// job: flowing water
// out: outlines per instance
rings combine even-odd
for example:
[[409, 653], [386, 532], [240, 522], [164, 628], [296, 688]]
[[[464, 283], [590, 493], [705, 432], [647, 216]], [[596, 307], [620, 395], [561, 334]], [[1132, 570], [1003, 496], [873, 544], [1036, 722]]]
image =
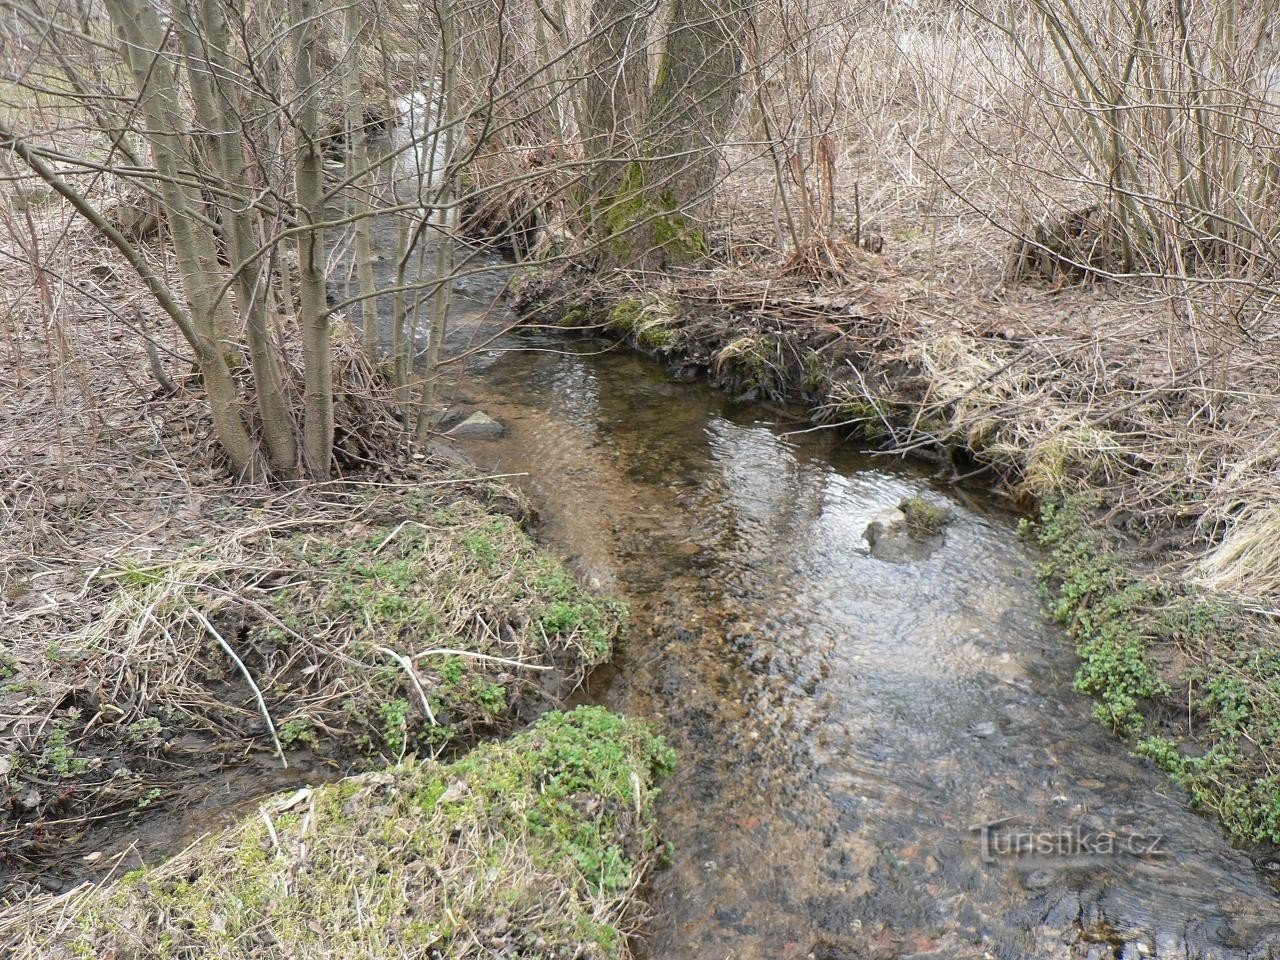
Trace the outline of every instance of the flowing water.
[[[582, 341], [524, 337], [499, 342], [528, 349], [480, 357], [454, 397], [461, 410], [481, 408], [508, 426], [504, 438], [466, 441], [465, 450], [486, 469], [519, 474], [542, 516], [541, 536], [585, 577], [630, 601], [634, 625], [616, 664], [594, 680], [589, 699], [659, 723], [682, 757], [658, 809], [673, 856], [651, 889], [654, 912], [641, 953], [655, 960], [894, 957], [1280, 957], [1280, 903], [1267, 870], [1230, 846], [1218, 828], [1189, 810], [1179, 788], [1104, 732], [1070, 684], [1075, 664], [1067, 641], [1041, 617], [1028, 550], [1016, 536], [1014, 516], [931, 483], [910, 466], [862, 455], [825, 433], [800, 433], [785, 412], [735, 403], [702, 384], [676, 383], [652, 361]], [[918, 563], [892, 564], [871, 557], [861, 534], [872, 516], [909, 494], [951, 503], [955, 515], [938, 550]], [[483, 334], [463, 324], [453, 347]]]

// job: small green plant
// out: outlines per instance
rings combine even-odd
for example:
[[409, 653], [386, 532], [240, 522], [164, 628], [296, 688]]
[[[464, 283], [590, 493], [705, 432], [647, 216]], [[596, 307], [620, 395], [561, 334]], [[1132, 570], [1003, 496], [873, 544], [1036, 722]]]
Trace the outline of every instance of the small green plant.
[[140, 811], [150, 807], [160, 799], [162, 795], [162, 791], [158, 787], [154, 787], [147, 790], [138, 800], [136, 804], [136, 809]]
[[451, 686], [457, 686], [462, 680], [466, 671], [463, 659], [453, 654], [441, 662], [438, 669], [442, 683]]
[[408, 746], [408, 720], [410, 713], [410, 706], [407, 700], [399, 698], [379, 704], [382, 737], [385, 747], [392, 756], [399, 757], [404, 755]]
[[125, 729], [125, 736], [128, 741], [137, 745], [152, 747], [159, 745], [162, 732], [162, 725], [159, 719], [152, 717], [144, 717], [130, 724]]
[[497, 550], [493, 542], [487, 534], [482, 532], [466, 535], [462, 540], [462, 544], [472, 555], [478, 561], [487, 568], [492, 569], [497, 562], [498, 558]]
[[64, 724], [56, 724], [52, 730], [42, 755], [42, 760], [45, 767], [58, 776], [64, 778], [83, 774], [89, 768], [89, 759], [78, 757], [69, 742], [69, 730]]
[[506, 708], [506, 691], [504, 687], [497, 683], [484, 686], [478, 694], [478, 698], [488, 712], [492, 714], [501, 714]]
[[281, 743], [286, 749], [297, 749], [314, 746], [316, 742], [316, 731], [310, 719], [306, 717], [297, 717], [286, 721], [280, 725], [277, 732]]
[[912, 496], [901, 499], [898, 506], [907, 519], [907, 524], [911, 532], [919, 536], [934, 536], [939, 534], [948, 521], [948, 515], [945, 509], [918, 496]]

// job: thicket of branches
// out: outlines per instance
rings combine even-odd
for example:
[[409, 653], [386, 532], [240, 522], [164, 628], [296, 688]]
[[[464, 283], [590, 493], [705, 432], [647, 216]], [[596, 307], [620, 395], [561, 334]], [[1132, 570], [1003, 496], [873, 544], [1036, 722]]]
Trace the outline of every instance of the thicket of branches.
[[[656, 270], [711, 256], [732, 262], [745, 250], [805, 256], [834, 242], [874, 245], [863, 223], [926, 188], [925, 215], [945, 198], [999, 229], [1011, 279], [1100, 277], [1146, 285], [1169, 302], [1170, 363], [1179, 376], [1216, 367], [1211, 353], [1240, 338], [1264, 344], [1276, 282], [1278, 122], [1274, 24], [1264, 7], [1235, 0], [1054, 0], [944, 4], [818, 0], [441, 0], [419, 4], [376, 0], [336, 8], [300, 0], [246, 4], [221, 0], [3, 0], [0, 108], [9, 251], [42, 290], [58, 276], [34, 200], [46, 188], [117, 250], [146, 285], [135, 327], [152, 341], [161, 321], [180, 330], [203, 384], [215, 431], [234, 471], [244, 476], [314, 477], [426, 436], [436, 409], [434, 389], [451, 279], [482, 268], [459, 234], [499, 236], [526, 259], [579, 258], [601, 269]], [[759, 187], [769, 222], [745, 228], [731, 219], [739, 196]], [[353, 455], [334, 451], [334, 433], [369, 436]], [[375, 246], [391, 244], [394, 270], [374, 274]], [[717, 206], [717, 187], [729, 177], [736, 189]]]

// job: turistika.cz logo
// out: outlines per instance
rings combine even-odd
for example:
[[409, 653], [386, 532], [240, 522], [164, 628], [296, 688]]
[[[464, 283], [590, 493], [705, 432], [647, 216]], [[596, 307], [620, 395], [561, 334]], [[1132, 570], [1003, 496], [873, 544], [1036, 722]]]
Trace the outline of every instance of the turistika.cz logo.
[[1106, 856], [1126, 856], [1148, 858], [1159, 858], [1165, 855], [1165, 835], [1131, 832], [1115, 832], [1083, 829], [1079, 825], [1054, 829], [1038, 830], [1022, 829], [1011, 826], [1014, 817], [971, 826], [971, 830], [979, 835], [980, 858], [986, 863], [994, 863], [1003, 857], [1069, 857], [1082, 858]]

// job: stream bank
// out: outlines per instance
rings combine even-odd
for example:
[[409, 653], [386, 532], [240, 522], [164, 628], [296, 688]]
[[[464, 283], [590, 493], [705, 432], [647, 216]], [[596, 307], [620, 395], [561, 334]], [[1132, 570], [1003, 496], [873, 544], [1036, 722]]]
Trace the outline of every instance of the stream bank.
[[550, 960], [607, 960], [626, 955], [626, 938], [642, 917], [633, 891], [660, 853], [652, 815], [655, 781], [672, 768], [672, 753], [648, 727], [591, 707], [545, 715], [531, 729], [507, 741], [486, 743], [452, 764], [413, 761], [376, 773], [269, 799], [232, 829], [213, 835], [159, 866], [128, 872], [115, 883], [33, 903], [20, 924], [0, 916], [0, 933], [8, 934], [5, 956], [19, 960], [56, 960], [124, 955], [141, 960], [188, 956], [237, 960], [248, 956], [345, 960], [352, 957], [541, 957]]
[[[1193, 469], [1212, 442], [1177, 424], [1185, 403], [1176, 391], [1143, 382], [1147, 370], [1128, 370], [1129, 382], [1114, 384], [1125, 354], [1095, 358], [1091, 340], [1075, 344], [1070, 323], [1054, 324], [1042, 343], [1036, 327], [1050, 325], [1003, 302], [970, 300], [906, 277], [873, 254], [851, 249], [837, 266], [797, 256], [750, 270], [687, 271], [643, 288], [628, 276], [588, 279], [570, 269], [523, 275], [517, 287], [517, 309], [527, 323], [616, 338], [655, 358], [684, 380], [706, 376], [738, 399], [796, 403], [812, 419], [872, 448], [931, 461], [944, 481], [984, 479], [1043, 522], [1026, 528], [1048, 551], [1037, 572], [1053, 618], [1066, 627], [1083, 661], [1074, 686], [1096, 700], [1095, 719], [1164, 768], [1201, 808], [1240, 841], [1280, 844], [1280, 692], [1275, 689], [1280, 628], [1267, 612], [1267, 598], [1213, 589], [1197, 566], [1219, 546], [1212, 526], [1193, 523], [1217, 498], [1218, 481]], [[1232, 571], [1247, 574], [1250, 555], [1268, 548], [1247, 538], [1231, 555]], [[1079, 380], [1061, 370], [1059, 354], [1078, 360]], [[1142, 437], [1143, 449], [1129, 449], [1123, 437]]]
[[453, 457], [430, 456], [397, 478], [373, 477], [289, 492], [239, 487], [172, 519], [186, 536], [140, 543], [93, 570], [67, 569], [63, 575], [86, 577], [76, 604], [32, 608], [5, 640], [6, 675], [0, 685], [9, 737], [0, 784], [3, 837], [0, 878], [10, 901], [32, 888], [54, 892], [157, 860], [204, 832], [234, 821], [254, 798], [398, 762], [407, 755], [449, 755], [522, 725], [560, 704], [588, 672], [609, 658], [626, 616], [622, 606], [584, 591], [563, 566], [535, 546], [523, 528], [528, 507], [501, 479], [478, 479]]

